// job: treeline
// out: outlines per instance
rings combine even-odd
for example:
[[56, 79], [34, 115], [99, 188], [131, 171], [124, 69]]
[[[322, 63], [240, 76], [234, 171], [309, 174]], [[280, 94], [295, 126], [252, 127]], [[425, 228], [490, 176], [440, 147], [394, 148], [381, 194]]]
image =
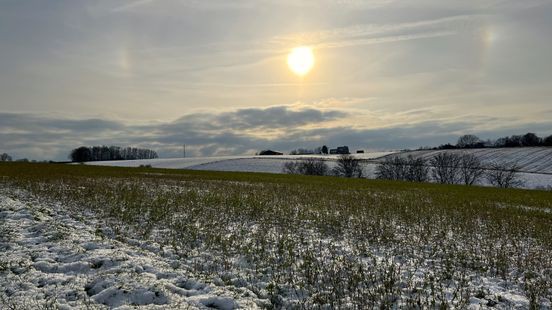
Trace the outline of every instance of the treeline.
[[292, 155], [304, 155], [323, 154], [328, 154], [329, 152], [329, 148], [325, 145], [321, 146], [320, 146], [313, 149], [302, 148], [298, 148], [293, 150], [288, 154]]
[[515, 147], [524, 147], [547, 146], [552, 146], [552, 135], [545, 137], [540, 137], [534, 133], [527, 133], [523, 135], [515, 135], [503, 137], [493, 140], [483, 140], [474, 135], [466, 135], [462, 136], [458, 139], [456, 144], [447, 143], [433, 148], [423, 148], [426, 149], [466, 149], [470, 148]]
[[108, 146], [98, 146], [88, 147], [82, 146], [71, 151], [69, 159], [74, 162], [98, 161], [121, 160], [153, 159], [158, 158], [158, 154], [154, 151], [149, 149], [130, 147]]
[[30, 160], [26, 158], [13, 159], [10, 155], [6, 153], [2, 153], [1, 155], [0, 153], [0, 162], [23, 162], [42, 163], [53, 163], [53, 161], [45, 160], [40, 161], [34, 160]]
[[443, 184], [457, 184], [472, 185], [479, 184], [481, 180], [486, 179], [489, 184], [498, 187], [504, 188], [519, 187], [524, 184], [519, 175], [519, 168], [516, 163], [503, 163], [495, 162], [486, 167], [482, 163], [480, 159], [474, 155], [469, 153], [460, 154], [448, 152], [442, 152], [429, 159], [420, 158], [416, 158], [410, 155], [405, 158], [400, 156], [389, 156], [376, 167], [376, 178], [380, 179], [416, 182], [427, 182], [431, 181]]
[[325, 161], [319, 158], [308, 158], [301, 160], [286, 162], [283, 167], [283, 172], [289, 174], [315, 175], [322, 176], [326, 176], [328, 175], [345, 177], [350, 178], [354, 177], [359, 178], [363, 177], [363, 168], [359, 159], [347, 154], [343, 154], [337, 159], [336, 166], [331, 170]]
[[[519, 168], [516, 163], [503, 163], [497, 162], [484, 166], [480, 159], [471, 153], [462, 153], [442, 152], [429, 159], [410, 156], [404, 157], [399, 155], [389, 156], [376, 167], [376, 179], [418, 182], [434, 182], [444, 184], [462, 184], [470, 186], [480, 184], [485, 180], [492, 186], [504, 188], [521, 187], [524, 183], [519, 173]], [[351, 178], [355, 177], [360, 178], [364, 177], [362, 161], [350, 155], [341, 155], [337, 160], [335, 168], [331, 169], [324, 160], [317, 158], [308, 158], [300, 160], [286, 162], [283, 166], [283, 172], [289, 174], [315, 175], [322, 176], [339, 176]]]

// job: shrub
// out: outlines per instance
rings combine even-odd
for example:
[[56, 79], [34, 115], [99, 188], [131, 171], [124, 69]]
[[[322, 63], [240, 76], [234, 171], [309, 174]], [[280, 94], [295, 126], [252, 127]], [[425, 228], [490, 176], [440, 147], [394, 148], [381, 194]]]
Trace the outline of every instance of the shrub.
[[314, 158], [308, 158], [301, 160], [295, 161], [291, 161], [284, 163], [283, 172], [290, 174], [315, 175], [320, 175], [320, 176], [328, 174], [329, 168], [327, 164], [323, 160]]
[[337, 165], [332, 171], [334, 175], [338, 176], [349, 177], [347, 178], [355, 177], [359, 178], [363, 176], [363, 171], [362, 166], [359, 159], [356, 158], [348, 154], [344, 154], [339, 157], [337, 161]]
[[543, 145], [546, 146], [552, 146], [552, 135], [549, 136], [543, 139]]
[[414, 182], [424, 182], [429, 180], [429, 168], [426, 160], [422, 158], [414, 158], [409, 155], [406, 161], [407, 166], [406, 173], [406, 180]]
[[459, 138], [456, 146], [459, 148], [471, 148], [478, 147], [482, 146], [482, 142], [479, 137], [478, 137], [474, 135], [464, 135]]
[[405, 159], [398, 156], [387, 157], [384, 162], [380, 163], [376, 168], [376, 178], [380, 179], [409, 181], [416, 182], [424, 182], [429, 180], [429, 168], [425, 159], [421, 158], [415, 158], [410, 155]]
[[517, 163], [499, 163], [495, 162], [490, 165], [486, 175], [487, 179], [491, 185], [502, 188], [507, 188], [518, 187], [522, 186], [524, 182], [521, 179], [519, 173], [519, 168]]
[[462, 157], [458, 154], [446, 152], [441, 152], [433, 157], [430, 161], [431, 166], [433, 167], [432, 172], [433, 179], [437, 182], [443, 184], [455, 184], [459, 183], [460, 177], [460, 170], [462, 161]]
[[477, 156], [467, 153], [461, 154], [460, 171], [460, 177], [465, 185], [472, 185], [476, 183], [481, 177], [484, 173], [484, 168], [481, 162]]
[[376, 179], [395, 180], [405, 180], [406, 170], [406, 161], [402, 158], [398, 156], [392, 156], [390, 157], [386, 157], [384, 161], [378, 164], [376, 168]]

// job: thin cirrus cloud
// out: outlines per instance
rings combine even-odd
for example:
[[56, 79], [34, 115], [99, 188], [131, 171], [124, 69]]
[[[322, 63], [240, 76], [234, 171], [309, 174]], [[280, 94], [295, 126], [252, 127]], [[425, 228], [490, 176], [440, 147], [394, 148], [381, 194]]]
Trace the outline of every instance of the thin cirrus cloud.
[[485, 16], [481, 15], [460, 15], [441, 18], [431, 19], [405, 23], [385, 24], [363, 24], [340, 28], [280, 36], [273, 38], [272, 42], [277, 45], [286, 46], [300, 42], [313, 45], [320, 48], [331, 47], [340, 47], [369, 44], [373, 44], [418, 39], [452, 35], [460, 33], [473, 32], [481, 25]]
[[238, 0], [232, 1], [218, 0], [204, 1], [192, 0], [170, 1], [148, 0], [134, 0], [125, 3], [112, 6], [110, 11], [115, 13], [126, 12], [137, 10], [150, 10], [156, 3], [164, 2], [165, 6], [168, 2], [170, 8], [187, 7], [191, 7], [199, 9], [210, 10], [237, 9], [251, 9], [257, 6], [264, 6], [275, 5], [296, 8], [302, 8], [326, 6], [371, 9], [381, 8], [395, 2], [396, 0], [342, 0], [305, 0], [301, 1], [289, 0]]

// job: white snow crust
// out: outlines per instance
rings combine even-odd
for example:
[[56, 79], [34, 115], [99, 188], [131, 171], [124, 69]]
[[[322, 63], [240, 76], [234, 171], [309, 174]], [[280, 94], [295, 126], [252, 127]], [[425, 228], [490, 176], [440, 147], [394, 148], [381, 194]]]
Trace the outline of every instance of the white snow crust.
[[137, 240], [114, 240], [111, 229], [90, 217], [74, 218], [59, 208], [16, 200], [0, 193], [0, 297], [0, 308], [13, 306], [17, 309], [41, 309], [47, 306], [60, 309], [91, 308], [129, 309], [136, 307], [147, 309], [234, 309], [238, 308], [255, 309], [266, 302], [257, 298], [253, 293], [244, 288], [225, 287], [199, 281], [189, 273], [190, 267], [182, 264], [177, 257], [154, 246], [145, 244]]

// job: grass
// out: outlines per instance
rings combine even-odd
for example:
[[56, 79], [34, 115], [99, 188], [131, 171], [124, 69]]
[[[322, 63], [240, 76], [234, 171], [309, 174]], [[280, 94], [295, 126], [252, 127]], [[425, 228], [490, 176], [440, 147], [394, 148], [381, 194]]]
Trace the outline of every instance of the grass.
[[504, 297], [490, 294], [481, 279], [485, 277], [499, 278], [506, 285], [524, 292], [532, 307], [537, 308], [552, 300], [552, 192], [357, 179], [252, 173], [221, 172], [44, 164], [2, 163], [0, 167], [0, 183], [17, 196], [19, 188], [44, 203], [62, 202], [68, 211], [80, 215], [90, 210], [119, 236], [146, 239], [164, 249], [170, 249], [179, 255], [182, 261], [193, 266], [194, 272], [209, 280], [236, 286], [246, 286], [260, 296], [269, 299], [273, 307], [315, 308], [320, 307], [342, 307], [359, 308], [364, 306], [420, 308], [431, 307], [466, 307], [470, 297], [477, 296], [484, 302], [500, 302]]

